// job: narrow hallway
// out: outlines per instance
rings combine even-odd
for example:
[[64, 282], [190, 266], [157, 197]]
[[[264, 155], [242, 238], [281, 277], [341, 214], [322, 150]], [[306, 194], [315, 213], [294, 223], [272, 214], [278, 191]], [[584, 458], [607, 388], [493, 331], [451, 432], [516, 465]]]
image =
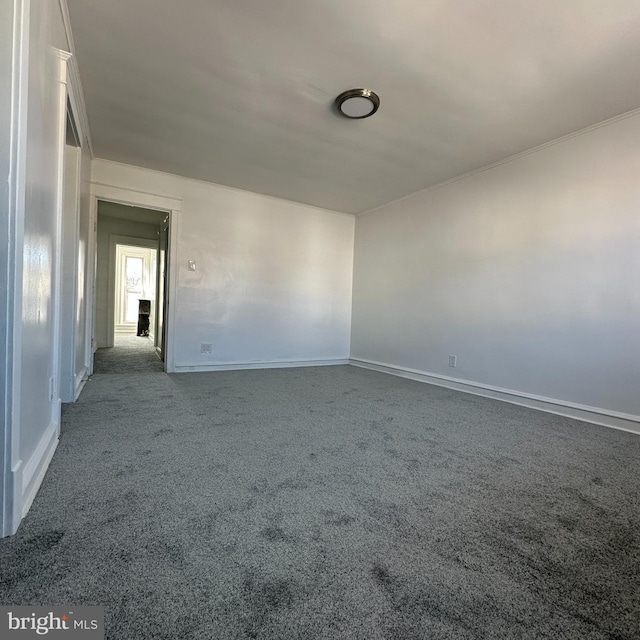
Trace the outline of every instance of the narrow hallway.
[[132, 336], [115, 336], [114, 347], [98, 349], [94, 356], [94, 374], [107, 374], [163, 372], [164, 366], [157, 354], [152, 340], [147, 337], [131, 335]]

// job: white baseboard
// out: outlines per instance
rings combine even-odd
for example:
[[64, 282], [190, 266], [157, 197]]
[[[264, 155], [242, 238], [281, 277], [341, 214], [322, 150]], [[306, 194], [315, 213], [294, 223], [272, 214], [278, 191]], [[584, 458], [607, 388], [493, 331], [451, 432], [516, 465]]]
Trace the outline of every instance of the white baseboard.
[[58, 437], [58, 423], [52, 421], [47, 428], [34, 452], [22, 469], [22, 477], [21, 481], [22, 491], [22, 518], [26, 515], [35, 497], [59, 442]]
[[5, 512], [2, 521], [2, 529], [0, 532], [0, 537], [12, 536], [16, 533], [22, 519], [22, 485], [23, 467], [22, 460], [18, 460], [7, 478], [5, 487], [8, 500], [5, 504]]
[[76, 375], [75, 382], [76, 380], [75, 389], [75, 400], [77, 400], [88, 378], [88, 369], [86, 366]]
[[352, 365], [414, 380], [515, 404], [604, 426], [634, 433], [640, 435], [640, 416], [633, 415], [526, 393], [465, 380], [358, 358], [351, 358], [349, 362]]
[[174, 372], [193, 372], [222, 371], [254, 369], [287, 368], [344, 365], [350, 364], [348, 359], [330, 359], [328, 360], [307, 360], [303, 361], [291, 360], [283, 360], [259, 362], [235, 362], [218, 364], [196, 363], [185, 363], [175, 364]]

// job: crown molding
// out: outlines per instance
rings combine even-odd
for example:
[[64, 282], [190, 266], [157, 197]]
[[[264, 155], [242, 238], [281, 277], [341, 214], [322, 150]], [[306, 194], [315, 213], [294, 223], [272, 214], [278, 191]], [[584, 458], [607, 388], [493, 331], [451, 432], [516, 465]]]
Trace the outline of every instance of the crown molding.
[[84, 96], [77, 59], [71, 26], [70, 17], [66, 0], [59, 0], [59, 5], [63, 22], [66, 37], [70, 52], [70, 56], [67, 61], [68, 75], [68, 81], [72, 87], [77, 112], [77, 116], [80, 120], [80, 124], [84, 137], [83, 143], [87, 146], [92, 159], [95, 157]]

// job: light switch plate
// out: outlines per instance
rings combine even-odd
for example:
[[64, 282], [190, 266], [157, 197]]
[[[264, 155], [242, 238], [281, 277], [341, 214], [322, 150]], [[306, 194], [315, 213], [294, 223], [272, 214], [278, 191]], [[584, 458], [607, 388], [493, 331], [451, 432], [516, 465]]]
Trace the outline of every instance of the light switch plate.
[[189, 260], [188, 263], [188, 270], [191, 271], [196, 271], [196, 261], [194, 260]]

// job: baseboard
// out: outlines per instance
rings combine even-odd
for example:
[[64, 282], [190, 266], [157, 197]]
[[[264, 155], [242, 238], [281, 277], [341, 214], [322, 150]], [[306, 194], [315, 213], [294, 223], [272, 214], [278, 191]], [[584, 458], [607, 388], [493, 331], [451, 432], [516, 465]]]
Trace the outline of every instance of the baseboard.
[[75, 390], [75, 401], [79, 398], [81, 392], [85, 385], [88, 378], [88, 368], [85, 366], [76, 376], [75, 381], [76, 379]]
[[358, 358], [351, 358], [348, 362], [352, 365], [418, 381], [427, 383], [535, 409], [633, 433], [640, 435], [640, 416], [633, 415], [531, 394], [441, 375]]
[[23, 464], [19, 459], [7, 477], [5, 487], [7, 500], [4, 506], [5, 509], [2, 521], [2, 529], [0, 532], [0, 537], [12, 536], [16, 533], [22, 519], [22, 478]]
[[176, 364], [173, 371], [177, 373], [184, 372], [197, 372], [223, 371], [253, 369], [287, 368], [324, 366], [345, 365], [349, 364], [349, 359], [330, 359], [328, 360], [307, 360], [303, 361], [293, 360], [284, 360], [257, 362], [236, 362], [217, 364], [195, 363], [186, 363]]
[[47, 428], [33, 454], [23, 467], [22, 476], [22, 517], [24, 517], [28, 511], [44, 478], [46, 471], [53, 456], [58, 444], [58, 424], [52, 421]]

